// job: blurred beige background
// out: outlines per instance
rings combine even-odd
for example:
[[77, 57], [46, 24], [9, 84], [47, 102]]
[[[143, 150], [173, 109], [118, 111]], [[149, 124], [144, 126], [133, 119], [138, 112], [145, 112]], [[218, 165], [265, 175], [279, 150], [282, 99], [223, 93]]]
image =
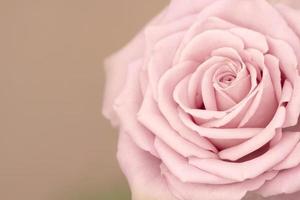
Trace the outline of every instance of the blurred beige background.
[[102, 67], [102, 59], [124, 45], [140, 28], [147, 21], [166, 4], [168, 0], [153, 0], [149, 1], [131, 0], [122, 1], [118, 0], [25, 0], [0, 0], [0, 131], [0, 200], [10, 200], [79, 199], [89, 200], [94, 199], [104, 199], [105, 193], [120, 192], [127, 194], [126, 182], [118, 168], [115, 157], [116, 149], [117, 131], [111, 129], [109, 124], [101, 115], [101, 100], [104, 78]]
[[[58, 200], [129, 199], [128, 191], [125, 180], [119, 169], [115, 158], [117, 135], [117, 131], [110, 128], [110, 124], [101, 115], [101, 103], [104, 78], [102, 67], [102, 59], [124, 45], [140, 28], [146, 22], [167, 4], [168, 0], [153, 0], [149, 1], [133, 0], [28, 0], [0, 0], [0, 150], [0, 199], [7, 200]], [[110, 195], [119, 194], [119, 198]]]

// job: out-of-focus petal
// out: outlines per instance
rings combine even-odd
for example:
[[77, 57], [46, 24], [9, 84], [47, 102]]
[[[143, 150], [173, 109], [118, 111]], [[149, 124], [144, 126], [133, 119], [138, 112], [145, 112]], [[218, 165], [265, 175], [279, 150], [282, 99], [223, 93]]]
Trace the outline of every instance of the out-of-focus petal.
[[[285, 20], [271, 4], [264, 0], [218, 0], [208, 6], [199, 14], [198, 19], [205, 19], [211, 16], [219, 17], [224, 20], [228, 21], [241, 27], [245, 27], [249, 29], [254, 30], [263, 34], [286, 41], [296, 50], [299, 56], [300, 46], [299, 39], [292, 29], [288, 25]], [[297, 23], [297, 20], [294, 22]], [[276, 24], [276, 26], [273, 25]]]
[[[299, 166], [287, 170], [283, 170], [279, 172], [279, 173], [275, 178], [271, 180], [266, 182], [257, 192], [265, 197], [282, 194], [288, 194], [293, 193], [299, 191], [300, 187], [300, 182], [298, 181], [300, 178], [300, 165], [297, 165]], [[287, 198], [282, 198], [285, 199], [289, 199]]]
[[276, 174], [276, 172], [268, 172], [254, 179], [247, 180], [243, 182], [239, 183], [227, 184], [220, 185], [200, 184], [184, 183], [180, 181], [174, 176], [165, 168], [162, 168], [163, 174], [166, 178], [171, 191], [178, 199], [199, 200], [199, 198], [202, 200], [239, 200], [243, 198], [248, 191], [253, 191], [259, 188], [264, 184], [266, 180], [272, 179]]
[[143, 151], [134, 144], [131, 139], [126, 133], [121, 131], [119, 136], [118, 151], [117, 155], [119, 163], [123, 172], [126, 176], [128, 180], [131, 189], [132, 195], [132, 200], [177, 200], [170, 192], [165, 179], [161, 174], [160, 167], [161, 162], [156, 158], [152, 156], [147, 152]]
[[115, 101], [114, 108], [118, 117], [120, 120], [120, 124], [123, 130], [127, 132], [131, 137], [136, 144], [138, 146], [144, 150], [155, 154], [155, 150], [153, 148], [154, 142], [154, 138], [153, 134], [139, 123], [136, 118], [136, 113], [138, 112], [143, 100], [143, 97], [139, 85], [139, 73], [141, 69], [141, 60], [129, 66], [128, 70], [127, 79], [125, 84], [123, 90]]
[[[106, 118], [110, 119], [112, 124], [116, 126], [120, 123], [113, 109], [114, 100], [118, 96], [122, 89], [124, 85], [126, 80], [126, 76], [129, 65], [137, 60], [141, 59], [141, 58], [145, 52], [145, 48], [146, 44], [145, 39], [145, 30], [143, 29], [138, 35], [123, 48], [109, 57], [104, 61], [105, 72], [106, 76], [106, 81], [104, 90], [103, 101], [103, 106], [102, 110], [103, 114]], [[162, 12], [149, 22], [146, 26], [159, 24], [165, 14], [165, 9]]]

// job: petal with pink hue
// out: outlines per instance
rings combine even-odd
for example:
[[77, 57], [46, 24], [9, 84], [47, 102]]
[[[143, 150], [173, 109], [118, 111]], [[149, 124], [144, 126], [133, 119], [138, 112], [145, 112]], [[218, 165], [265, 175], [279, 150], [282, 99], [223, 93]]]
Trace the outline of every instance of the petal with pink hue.
[[263, 70], [263, 77], [260, 84], [262, 85], [262, 86], [259, 91], [252, 104], [249, 108], [245, 115], [242, 119], [239, 126], [242, 127], [265, 127], [270, 122], [274, 115], [278, 106], [278, 102], [277, 102], [275, 94], [270, 75], [266, 67], [264, 67]]
[[265, 153], [260, 156], [245, 162], [237, 163], [225, 161], [217, 159], [203, 159], [195, 158], [189, 159], [189, 163], [197, 167], [202, 170], [209, 172], [215, 175], [223, 177], [229, 179], [233, 179], [237, 181], [244, 181], [247, 179], [251, 179], [256, 177], [271, 169], [277, 164], [279, 163], [292, 152], [295, 146], [299, 141], [300, 137], [300, 133], [295, 132], [291, 132], [283, 135], [281, 141], [276, 145], [271, 148]]
[[224, 150], [220, 152], [219, 153], [220, 158], [229, 160], [234, 161], [239, 159], [256, 150], [263, 146], [268, 142], [274, 137], [276, 133], [275, 129], [280, 128], [281, 128], [285, 120], [286, 112], [285, 108], [283, 107], [279, 107], [272, 120], [268, 125], [267, 127], [262, 130], [262, 132], [256, 135], [243, 143], [240, 144]]
[[216, 108], [217, 106], [218, 110], [226, 110], [230, 108], [231, 108], [237, 104], [237, 102], [233, 99], [226, 93], [222, 90], [216, 89], [215, 92], [216, 104]]
[[293, 126], [297, 124], [300, 112], [300, 78], [298, 68], [297, 69], [298, 65], [297, 57], [296, 57], [294, 49], [288, 44], [284, 41], [276, 39], [268, 38], [268, 41], [270, 49], [270, 53], [278, 58], [280, 62], [280, 68], [282, 72], [288, 81], [292, 84], [293, 90], [293, 95], [286, 108], [287, 108], [287, 114], [286, 121], [284, 125], [284, 127], [286, 127]]
[[198, 136], [197, 133], [189, 129], [181, 123], [178, 116], [177, 105], [172, 96], [176, 86], [179, 82], [183, 78], [194, 71], [197, 67], [197, 63], [193, 62], [185, 62], [181, 64], [176, 66], [175, 66], [167, 71], [161, 78], [159, 82], [158, 89], [158, 106], [160, 111], [173, 129], [175, 129], [178, 133], [180, 135], [184, 138], [194, 143], [197, 142], [197, 145], [202, 148], [211, 150], [215, 151], [215, 148], [207, 141], [203, 138]]
[[[103, 113], [106, 118], [110, 119], [113, 125], [118, 125], [118, 119], [113, 110], [113, 103], [116, 97], [118, 96], [122, 89], [126, 81], [126, 77], [127, 71], [131, 61], [131, 57], [135, 57], [141, 53], [132, 52], [131, 56], [126, 54], [125, 51], [123, 53], [119, 53], [110, 58], [105, 61], [106, 79], [106, 83], [104, 92], [103, 109]], [[143, 45], [142, 38], [138, 38], [140, 39], [135, 39], [134, 43], [136, 43], [136, 45]], [[136, 51], [133, 48], [132, 51]]]
[[[280, 14], [283, 16], [287, 23], [298, 36], [299, 38], [300, 36], [300, 27], [299, 23], [300, 19], [300, 14], [299, 10], [297, 10], [283, 4], [277, 4], [276, 7]], [[298, 55], [298, 62], [300, 62], [299, 49], [294, 48], [297, 53], [296, 55]], [[300, 71], [300, 66], [298, 66], [298, 67]]]
[[236, 27], [238, 28], [234, 28], [230, 29], [230, 32], [242, 38], [244, 42], [245, 46], [245, 48], [253, 48], [258, 50], [262, 52], [262, 53], [266, 53], [268, 50], [268, 45], [266, 39], [262, 34], [252, 30], [244, 28], [242, 28]]
[[159, 80], [164, 73], [165, 72], [170, 68], [172, 67], [173, 58], [175, 54], [177, 48], [182, 38], [184, 33], [180, 32], [176, 34], [174, 34], [160, 41], [156, 44], [154, 48], [151, 52], [152, 56], [147, 65], [148, 77], [150, 86], [155, 99], [157, 99], [157, 88]]
[[[104, 92], [103, 109], [103, 113], [106, 118], [110, 119], [112, 124], [116, 126], [119, 122], [117, 117], [114, 111], [113, 112], [113, 107], [114, 99], [118, 96], [121, 91], [126, 80], [127, 69], [131, 63], [135, 61], [140, 59], [143, 55], [145, 47], [145, 39], [144, 30], [142, 30], [137, 36], [122, 49], [105, 60], [104, 64], [105, 68], [106, 76], [106, 82]], [[164, 11], [147, 24], [152, 25], [158, 24], [164, 15]]]
[[293, 93], [293, 88], [291, 83], [289, 82], [291, 81], [285, 80], [283, 84], [282, 93], [280, 101], [281, 104], [285, 102], [287, 103], [291, 100]]
[[182, 32], [189, 28], [194, 21], [196, 16], [192, 15], [190, 16], [186, 16], [181, 19], [167, 23], [164, 24], [160, 23], [156, 24], [152, 24], [146, 27], [145, 30], [145, 39], [147, 43], [147, 48], [151, 48], [152, 47], [158, 42], [171, 35], [175, 34], [179, 32]]
[[204, 138], [198, 137], [199, 142], [202, 146], [198, 146], [194, 143], [185, 139], [174, 130], [162, 115], [158, 109], [156, 103], [153, 99], [150, 92], [152, 91], [148, 90], [144, 99], [143, 104], [138, 114], [137, 113], [138, 120], [154, 134], [174, 150], [180, 154], [185, 157], [193, 156], [200, 157], [207, 157], [209, 154], [214, 157], [214, 154], [206, 149], [214, 148], [211, 144], [205, 142]]
[[142, 67], [140, 67], [143, 62], [139, 61], [129, 67], [127, 77], [126, 83], [122, 92], [115, 101], [114, 108], [120, 120], [120, 124], [123, 130], [127, 132], [131, 137], [136, 144], [138, 146], [144, 150], [155, 154], [155, 150], [153, 148], [154, 141], [154, 137], [152, 133], [141, 125], [136, 118], [136, 114], [139, 110], [143, 100], [143, 96], [139, 87], [139, 73]]
[[173, 93], [173, 97], [175, 102], [179, 105], [178, 109], [181, 109], [193, 116], [196, 121], [200, 122], [201, 119], [201, 123], [208, 121], [208, 119], [217, 118], [227, 115], [226, 114], [225, 112], [213, 111], [197, 109], [195, 109], [191, 106], [189, 97], [187, 91], [189, 81], [192, 75], [188, 75], [182, 80], [177, 84]]
[[282, 91], [281, 80], [281, 73], [279, 64], [279, 60], [275, 57], [269, 54], [265, 55], [265, 65], [268, 69], [268, 71], [270, 75], [272, 82], [272, 83], [276, 96], [278, 103], [280, 100]]
[[215, 184], [225, 184], [235, 182], [232, 180], [223, 178], [207, 172], [199, 169], [197, 167], [190, 165], [186, 159], [174, 151], [159, 139], [156, 139], [155, 143], [155, 147], [157, 150], [158, 154], [159, 154], [163, 164], [169, 169], [172, 174], [178, 178], [183, 182], [190, 183], [194, 183]]
[[[216, 63], [208, 69], [204, 71], [203, 78], [201, 81], [201, 91], [202, 95], [203, 103], [207, 111], [208, 110], [223, 110], [218, 108], [218, 104], [216, 97], [215, 89], [213, 85], [213, 77], [215, 73], [216, 70], [224, 64], [222, 63]], [[230, 106], [228, 107], [235, 105], [236, 102], [229, 98], [228, 99], [222, 98], [224, 101], [225, 102], [219, 101], [219, 105], [221, 108], [226, 106]]]
[[269, 53], [273, 55], [279, 59], [280, 63], [280, 68], [286, 77], [288, 79], [292, 82], [293, 82], [295, 78], [300, 75], [299, 74], [297, 69], [298, 63], [297, 58], [295, 52], [289, 44], [282, 40], [275, 39], [268, 37], [267, 40], [268, 40], [269, 48], [270, 48]]
[[[203, 102], [203, 96], [201, 90], [202, 86], [202, 82], [204, 75], [205, 71], [215, 64], [218, 63], [222, 63], [229, 59], [219, 56], [214, 56], [212, 57], [211, 57], [199, 65], [192, 75], [189, 81], [188, 89], [188, 95], [189, 103], [192, 107], [197, 109], [202, 106]], [[197, 116], [200, 118], [201, 118], [201, 116]]]
[[162, 167], [162, 174], [166, 177], [169, 187], [172, 192], [178, 199], [195, 200], [199, 200], [199, 198], [202, 200], [241, 200], [245, 194], [249, 191], [253, 191], [258, 189], [264, 184], [266, 180], [272, 179], [276, 174], [276, 172], [268, 172], [254, 179], [244, 181], [240, 183], [226, 184], [221, 185], [201, 184], [184, 183], [179, 180], [174, 176], [164, 167]]
[[218, 89], [217, 92], [221, 91], [225, 93], [236, 102], [238, 103], [239, 102], [244, 98], [246, 97], [250, 90], [251, 86], [250, 76], [249, 75], [239, 80], [234, 81], [234, 83], [232, 83], [232, 85], [224, 89]]
[[235, 102], [237, 103], [241, 101], [249, 92], [251, 83], [249, 74], [243, 61], [238, 52], [231, 48], [225, 47], [213, 51], [211, 56], [223, 56], [229, 58], [234, 62], [232, 64], [227, 62], [227, 68], [229, 69], [224, 68], [223, 73], [222, 70], [218, 69], [218, 73], [216, 73], [214, 79], [219, 78], [224, 76], [228, 73], [234, 75], [234, 79], [231, 83], [230, 85], [224, 85], [223, 87], [222, 83], [218, 80], [214, 80], [214, 84], [216, 91], [216, 95], [222, 95], [222, 96], [226, 95]]
[[[239, 125], [242, 118], [248, 110], [248, 108], [252, 103], [258, 92], [262, 86], [256, 87], [256, 70], [252, 68], [250, 64], [247, 64], [247, 67], [250, 72], [251, 78], [251, 87], [248, 95], [244, 97], [244, 99], [234, 106], [225, 112], [227, 112], [227, 115], [217, 119], [213, 119], [209, 121], [202, 124], [200, 125], [207, 127], [219, 127], [230, 128], [240, 127]], [[242, 80], [236, 80], [237, 82], [228, 88], [224, 89], [225, 91], [234, 97], [237, 98], [238, 96], [231, 93], [236, 91], [233, 88], [240, 86], [241, 87], [248, 86], [248, 82], [244, 85], [239, 83]], [[246, 92], [247, 92], [248, 88], [246, 88]]]
[[211, 52], [211, 56], [217, 56], [229, 58], [232, 60], [234, 60], [241, 63], [243, 62], [241, 56], [240, 56], [238, 51], [235, 49], [228, 47], [222, 47], [217, 49], [216, 49]]
[[160, 166], [161, 162], [156, 158], [152, 156], [148, 153], [138, 148], [131, 139], [126, 133], [121, 131], [119, 137], [118, 150], [117, 157], [123, 172], [126, 176], [128, 180], [131, 189], [132, 195], [132, 200], [177, 200], [170, 192], [167, 185], [165, 178], [161, 175]]
[[216, 139], [224, 139], [228, 140], [237, 139], [248, 139], [253, 137], [258, 134], [265, 129], [261, 128], [228, 128], [224, 129], [216, 128], [209, 128], [203, 127], [198, 125], [193, 122], [189, 115], [181, 110], [179, 110], [179, 116], [181, 120], [186, 126], [195, 131], [200, 135], [204, 137]]
[[288, 194], [296, 192], [300, 190], [300, 182], [297, 180], [300, 180], [300, 165], [297, 165], [299, 166], [286, 170], [280, 171], [278, 175], [273, 179], [269, 181], [266, 182], [257, 192], [265, 197], [282, 194]]
[[202, 9], [211, 3], [215, 1], [213, 0], [200, 0], [202, 1], [196, 0], [184, 0], [186, 1], [178, 0], [172, 0], [169, 6], [168, 7], [166, 14], [163, 21], [166, 22], [177, 20], [182, 17], [192, 15], [201, 12]]
[[[272, 169], [280, 171], [278, 170], [280, 170], [292, 168], [298, 166], [300, 162], [300, 143], [298, 143], [292, 152], [281, 162], [276, 166]], [[284, 134], [290, 134], [285, 132]]]
[[194, 22], [194, 23], [187, 31], [178, 50], [174, 59], [174, 63], [177, 64], [179, 61], [180, 56], [183, 50], [190, 42], [193, 38], [205, 31], [210, 30], [218, 29], [218, 30], [222, 29], [223, 30], [232, 28], [236, 26], [222, 19], [212, 16], [213, 17], [204, 18]]
[[145, 38], [145, 49], [144, 47], [145, 52], [144, 53], [145, 63], [146, 63], [150, 60], [148, 60], [151, 56], [152, 51], [156, 44], [167, 37], [169, 37], [175, 34], [175, 35], [181, 32], [185, 32], [191, 25], [195, 19], [195, 16], [187, 16], [183, 18], [174, 22], [172, 22], [165, 24], [161, 24], [161, 23], [150, 25], [146, 27], [144, 32]]
[[199, 62], [203, 62], [210, 53], [214, 50], [223, 47], [230, 47], [239, 51], [240, 51], [245, 48], [244, 47], [243, 41], [238, 37], [227, 31], [223, 30], [207, 30], [198, 35], [190, 41], [187, 45], [182, 51], [180, 55], [179, 62], [185, 61], [187, 60], [191, 60]]
[[[228, 21], [241, 27], [244, 27], [261, 33], [264, 35], [268, 35], [272, 37], [281, 39], [288, 42], [293, 48], [298, 50], [297, 54], [300, 55], [299, 51], [300, 47], [299, 39], [283, 18], [278, 12], [271, 4], [264, 0], [218, 0], [208, 6], [199, 13], [198, 18], [199, 20], [209, 18], [207, 17], [213, 16], [218, 17], [224, 20]], [[276, 24], [276, 26], [273, 25]]]
[[248, 110], [249, 106], [250, 106], [257, 95], [258, 92], [261, 87], [258, 87], [257, 90], [255, 90], [250, 94], [246, 96], [243, 100], [228, 110], [227, 115], [221, 118], [217, 119], [211, 120], [208, 122], [202, 124], [202, 126], [207, 127], [214, 127], [233, 128], [239, 128], [242, 126], [239, 126], [241, 120], [245, 115], [245, 114]]
[[299, 120], [300, 108], [300, 76], [297, 76], [294, 81], [293, 84], [293, 93], [291, 99], [288, 103], [287, 106], [287, 117], [284, 127], [288, 127], [293, 126], [297, 124]]

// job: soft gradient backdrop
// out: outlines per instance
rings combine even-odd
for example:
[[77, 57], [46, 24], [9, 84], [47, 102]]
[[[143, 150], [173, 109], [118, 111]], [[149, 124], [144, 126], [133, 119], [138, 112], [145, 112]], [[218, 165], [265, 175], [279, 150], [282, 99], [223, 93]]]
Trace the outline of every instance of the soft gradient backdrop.
[[0, 0], [0, 142], [0, 199], [7, 200], [115, 200], [129, 200], [130, 196], [125, 179], [119, 169], [115, 157], [116, 151], [117, 131], [112, 129], [109, 124], [101, 115], [101, 103], [104, 80], [104, 73], [102, 67], [102, 62], [104, 58], [121, 47], [151, 18], [167, 4], [169, 0], [84, 0]]

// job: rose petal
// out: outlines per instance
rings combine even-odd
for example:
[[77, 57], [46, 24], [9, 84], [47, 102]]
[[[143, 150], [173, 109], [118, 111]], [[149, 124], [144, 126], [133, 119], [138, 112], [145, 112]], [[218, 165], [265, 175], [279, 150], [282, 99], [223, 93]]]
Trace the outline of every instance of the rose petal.
[[[163, 164], [169, 169], [172, 174], [178, 178], [183, 182], [195, 183], [214, 184], [225, 184], [234, 182], [233, 180], [221, 178], [205, 171], [199, 169], [191, 165], [189, 165], [186, 159], [175, 152], [171, 149], [164, 143], [160, 140], [156, 139], [155, 143], [155, 147], [162, 160]], [[211, 155], [207, 155], [210, 156], [211, 158]]]
[[296, 77], [299, 76], [298, 69], [297, 71], [298, 63], [297, 58], [294, 51], [291, 46], [284, 41], [268, 37], [267, 40], [268, 40], [269, 48], [270, 48], [269, 53], [273, 55], [279, 59], [280, 63], [280, 68], [286, 77], [288, 79], [293, 82]]
[[[283, 4], [278, 4], [274, 6], [276, 7], [276, 8], [279, 12], [284, 18], [285, 20], [291, 28], [298, 36], [299, 38], [300, 34], [300, 27], [299, 23], [300, 17], [299, 11], [297, 9], [293, 9], [292, 7], [287, 6]], [[300, 62], [300, 56], [299, 48], [298, 48], [294, 46], [294, 49], [298, 58], [298, 62]], [[298, 66], [299, 70], [300, 70], [300, 69]]]
[[242, 99], [246, 97], [249, 92], [251, 88], [251, 83], [250, 79], [251, 79], [249, 75], [248, 76], [242, 79], [236, 81], [230, 86], [222, 90], [219, 88], [218, 87], [217, 92], [219, 92], [221, 91], [225, 93], [236, 102], [240, 102]]
[[234, 200], [240, 200], [248, 191], [252, 191], [257, 189], [263, 185], [265, 181], [273, 178], [276, 174], [276, 172], [269, 172], [253, 179], [244, 181], [240, 183], [226, 184], [221, 185], [201, 184], [184, 183], [180, 181], [175, 177], [164, 167], [162, 167], [162, 173], [166, 178], [171, 191], [178, 199], [199, 200], [199, 196], [203, 200], [223, 200], [227, 199]]
[[[103, 110], [103, 114], [106, 118], [110, 119], [114, 126], [118, 125], [118, 119], [113, 110], [113, 105], [114, 99], [118, 96], [122, 89], [126, 80], [126, 76], [129, 64], [131, 62], [132, 57], [137, 57], [140, 53], [136, 54], [135, 49], [127, 49], [125, 54], [125, 50], [105, 60], [106, 82], [104, 91]], [[138, 49], [139, 49], [143, 46], [142, 35], [140, 37], [134, 40], [132, 45]], [[132, 47], [126, 47], [129, 48], [134, 48]]]
[[226, 116], [226, 112], [214, 111], [210, 110], [206, 110], [194, 108], [189, 104], [189, 97], [187, 93], [187, 89], [189, 81], [191, 76], [186, 76], [183, 80], [179, 82], [175, 89], [173, 93], [174, 101], [179, 105], [178, 110], [182, 110], [185, 112], [190, 114], [197, 123], [203, 123], [208, 121], [211, 119], [218, 118]]
[[297, 124], [300, 112], [300, 77], [299, 75], [297, 58], [293, 49], [285, 42], [281, 40], [276, 39], [268, 38], [268, 40], [270, 48], [270, 53], [274, 55], [279, 59], [280, 63], [280, 68], [283, 73], [287, 79], [288, 80], [290, 81], [293, 87], [293, 96], [287, 106], [287, 114], [286, 121], [284, 125], [284, 127], [286, 127], [293, 126]]
[[185, 157], [193, 156], [200, 157], [206, 157], [208, 152], [204, 149], [208, 148], [208, 149], [212, 148], [210, 143], [205, 143], [205, 140], [200, 141], [203, 138], [199, 137], [197, 139], [204, 145], [201, 147], [197, 146], [196, 144], [192, 142], [187, 140], [182, 137], [186, 133], [181, 133], [181, 135], [173, 129], [162, 115], [158, 109], [155, 101], [153, 100], [152, 95], [150, 90], [148, 90], [145, 97], [144, 96], [144, 101], [140, 110], [137, 116], [138, 120], [154, 134], [169, 146], [177, 152]]
[[245, 162], [238, 163], [225, 161], [217, 159], [208, 159], [190, 158], [189, 163], [197, 167], [202, 170], [206, 171], [215, 175], [223, 177], [229, 179], [233, 179], [237, 181], [243, 181], [247, 179], [251, 179], [256, 177], [271, 169], [283, 159], [293, 150], [295, 146], [299, 141], [300, 137], [300, 133], [292, 132], [283, 135], [282, 139], [277, 145], [272, 147], [265, 153], [260, 156]]
[[189, 29], [185, 35], [179, 48], [174, 59], [174, 63], [176, 64], [177, 63], [178, 64], [180, 56], [181, 55], [183, 50], [190, 42], [194, 37], [203, 32], [207, 30], [222, 29], [229, 29], [235, 27], [235, 25], [231, 24], [231, 23], [219, 18], [212, 16], [213, 17], [204, 18], [194, 22], [194, 23]]
[[[114, 99], [118, 96], [121, 91], [126, 80], [125, 74], [127, 74], [127, 70], [130, 64], [135, 61], [140, 59], [144, 53], [145, 45], [145, 35], [143, 29], [137, 36], [122, 49], [105, 60], [104, 64], [105, 68], [106, 76], [106, 82], [104, 91], [103, 110], [103, 115], [107, 118], [111, 120], [111, 123], [115, 126], [119, 124], [118, 119], [113, 109], [113, 105]], [[164, 15], [166, 11], [162, 11], [158, 16], [148, 23], [148, 25], [153, 25], [158, 24]]]
[[171, 35], [171, 36], [165, 38], [157, 43], [152, 51], [151, 59], [147, 65], [148, 75], [150, 87], [152, 87], [152, 92], [154, 96], [155, 99], [157, 99], [157, 90], [159, 80], [164, 73], [166, 71], [170, 68], [172, 67], [173, 58], [175, 54], [177, 48], [182, 38], [184, 33], [180, 32], [179, 33]]
[[265, 36], [257, 32], [250, 29], [243, 28], [237, 27], [238, 28], [234, 28], [230, 29], [230, 32], [242, 38], [244, 42], [246, 48], [253, 48], [258, 50], [262, 52], [262, 53], [266, 53], [268, 50], [268, 46]]
[[199, 137], [197, 133], [189, 129], [181, 123], [178, 114], [177, 109], [177, 105], [172, 97], [176, 86], [179, 82], [183, 78], [194, 71], [197, 66], [195, 62], [185, 62], [181, 64], [172, 68], [165, 73], [162, 77], [159, 82], [158, 91], [158, 105], [159, 109], [168, 122], [169, 122], [171, 127], [177, 131], [179, 135], [188, 140], [194, 143], [196, 142], [197, 145], [202, 148], [211, 150], [215, 151], [215, 148], [211, 145], [209, 141], [207, 141], [203, 138]]
[[274, 90], [270, 76], [268, 71], [266, 67], [263, 70], [263, 77], [260, 84], [262, 85], [262, 86], [258, 92], [257, 96], [254, 98], [253, 102], [249, 108], [245, 115], [242, 119], [239, 125], [241, 127], [265, 127], [270, 121], [274, 115], [278, 106], [278, 103], [276, 99]]
[[202, 124], [202, 126], [209, 127], [216, 127], [231, 128], [242, 127], [240, 126], [239, 125], [241, 120], [245, 114], [248, 110], [249, 106], [252, 104], [253, 100], [256, 96], [262, 86], [261, 84], [259, 87], [258, 87], [250, 93], [240, 102], [228, 110], [227, 111], [228, 114], [221, 118], [215, 119], [208, 122]]
[[252, 137], [256, 135], [262, 131], [264, 129], [260, 128], [228, 128], [224, 129], [216, 128], [207, 128], [196, 124], [191, 120], [189, 115], [181, 110], [177, 110], [179, 111], [179, 116], [181, 120], [186, 126], [195, 131], [200, 135], [204, 137], [218, 139], [224, 139], [228, 140], [237, 139], [247, 139]]
[[299, 77], [295, 78], [293, 85], [293, 93], [291, 99], [288, 103], [286, 109], [287, 107], [287, 116], [286, 121], [284, 125], [284, 127], [288, 127], [293, 126], [297, 124], [299, 120], [300, 108], [300, 77], [298, 76]]
[[189, 81], [191, 77], [191, 75], [188, 75], [182, 80], [178, 83], [174, 90], [173, 95], [174, 101], [180, 106], [176, 109], [181, 109], [193, 116], [194, 120], [200, 123], [202, 123], [207, 121], [215, 117], [216, 118], [226, 115], [225, 111], [224, 113], [222, 113], [217, 111], [213, 111], [197, 109], [193, 109], [189, 102], [190, 102], [189, 95], [188, 97], [187, 90]]
[[194, 0], [188, 0], [184, 1], [178, 0], [172, 0], [168, 7], [166, 14], [163, 21], [166, 22], [177, 20], [182, 17], [192, 15], [196, 13], [198, 13], [205, 7], [214, 1], [215, 0], [200, 0], [202, 1]]
[[269, 54], [268, 54], [266, 55], [265, 56], [265, 65], [268, 69], [268, 71], [270, 75], [276, 96], [278, 102], [280, 100], [282, 91], [281, 84], [281, 75], [279, 63], [279, 60], [275, 57]]
[[222, 90], [221, 90], [217, 87], [213, 87], [216, 88], [215, 93], [216, 98], [216, 102], [218, 110], [226, 110], [230, 108], [231, 108], [237, 104], [237, 103], [233, 98], [232, 100], [231, 96], [226, 93]]
[[300, 181], [296, 181], [300, 179], [300, 165], [297, 166], [297, 167], [286, 170], [280, 171], [278, 175], [273, 179], [269, 181], [268, 181], [256, 192], [258, 193], [265, 197], [282, 194], [288, 194], [293, 193], [299, 191], [300, 187]]
[[[266, 1], [258, 0], [219, 0], [209, 5], [198, 15], [198, 19], [205, 19], [211, 16], [218, 17], [237, 25], [262, 33], [264, 35], [268, 35], [274, 38], [281, 39], [288, 42], [292, 46], [296, 49], [300, 49], [300, 45], [299, 40], [297, 36], [293, 31], [287, 24], [283, 18], [271, 4]], [[296, 19], [294, 23], [297, 23]], [[276, 24], [276, 26], [273, 25]]]
[[[276, 170], [280, 170], [292, 168], [298, 166], [300, 162], [300, 155], [299, 157], [300, 151], [300, 143], [298, 143], [292, 152], [281, 162], [272, 169]], [[285, 133], [283, 134], [287, 134], [289, 133]]]
[[160, 161], [148, 153], [143, 151], [137, 147], [131, 139], [126, 133], [121, 131], [119, 137], [118, 150], [117, 157], [123, 172], [126, 176], [128, 180], [131, 189], [132, 195], [132, 200], [162, 200], [160, 199], [169, 200], [177, 200], [169, 191], [165, 178], [161, 176], [160, 165]]
[[262, 130], [262, 132], [256, 135], [250, 139], [238, 145], [224, 150], [220, 152], [219, 153], [220, 158], [233, 161], [237, 160], [258, 149], [264, 145], [271, 140], [274, 136], [276, 132], [275, 131], [276, 128], [281, 128], [284, 122], [285, 118], [286, 111], [284, 107], [280, 106], [278, 109], [272, 120], [265, 129]]
[[149, 151], [153, 154], [155, 154], [155, 150], [153, 148], [154, 141], [154, 137], [152, 133], [139, 124], [136, 118], [136, 114], [139, 110], [140, 106], [142, 102], [142, 95], [141, 91], [139, 87], [139, 74], [141, 67], [142, 62], [141, 60], [135, 63], [130, 66], [128, 70], [127, 79], [126, 83], [122, 92], [115, 101], [114, 108], [120, 120], [120, 124], [124, 131], [128, 132], [136, 144], [145, 151]]
[[239, 51], [241, 51], [244, 47], [243, 41], [238, 37], [234, 35], [227, 31], [221, 30], [208, 30], [204, 32], [203, 32], [192, 39], [189, 43], [183, 50], [181, 53], [180, 57], [179, 62], [181, 62], [185, 60], [191, 60], [196, 61], [201, 63], [206, 57], [210, 55], [211, 52], [215, 49], [217, 49], [223, 47], [231, 47]]
[[[197, 68], [192, 75], [190, 79], [188, 89], [188, 93], [190, 105], [194, 106], [191, 108], [195, 108], [197, 109], [202, 106], [203, 102], [203, 96], [201, 90], [202, 86], [202, 82], [204, 75], [205, 71], [215, 64], [217, 63], [221, 63], [226, 62], [227, 58], [222, 57], [218, 56], [214, 56], [205, 61], [199, 66]], [[197, 116], [200, 117], [201, 119], [201, 116]]]
[[155, 44], [161, 40], [165, 39], [166, 37], [170, 36], [179, 32], [183, 32], [190, 27], [194, 20], [195, 20], [195, 15], [190, 15], [192, 16], [186, 16], [183, 18], [174, 22], [170, 22], [166, 24], [161, 23], [153, 24], [150, 25], [145, 28], [145, 38], [147, 46], [146, 46], [150, 51]]
[[203, 102], [204, 105], [206, 110], [226, 110], [221, 108], [228, 106], [230, 107], [235, 105], [236, 104], [230, 97], [226, 99], [224, 98], [219, 99], [220, 108], [219, 109], [217, 105], [215, 89], [213, 83], [213, 77], [217, 69], [223, 65], [225, 64], [221, 63], [216, 63], [204, 72], [202, 81], [201, 86], [201, 90]]

